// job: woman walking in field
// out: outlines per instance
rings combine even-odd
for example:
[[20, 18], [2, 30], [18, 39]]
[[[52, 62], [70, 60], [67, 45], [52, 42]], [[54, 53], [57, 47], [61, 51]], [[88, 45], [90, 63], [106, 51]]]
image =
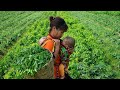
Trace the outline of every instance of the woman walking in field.
[[[61, 62], [59, 50], [58, 52], [59, 48], [60, 48], [60, 39], [63, 35], [65, 31], [66, 32], [68, 28], [67, 24], [66, 23], [63, 18], [57, 17], [55, 17], [55, 18], [51, 16], [50, 19], [50, 26], [49, 35], [48, 33], [47, 38], [43, 38], [44, 42], [43, 40], [43, 43], [40, 43], [42, 47], [48, 50], [53, 53], [54, 59], [54, 78], [57, 79], [58, 78], [59, 80], [60, 77], [59, 66]], [[57, 47], [58, 49], [56, 49]]]

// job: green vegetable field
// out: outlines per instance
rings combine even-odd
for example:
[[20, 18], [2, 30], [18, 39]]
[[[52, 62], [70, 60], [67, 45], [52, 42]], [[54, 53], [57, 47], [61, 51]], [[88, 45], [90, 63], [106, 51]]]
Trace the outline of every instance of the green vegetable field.
[[70, 58], [69, 71], [70, 76], [74, 79], [120, 79], [120, 11], [0, 11], [0, 79], [25, 79], [27, 75], [34, 76], [34, 74], [46, 64], [51, 59], [51, 55], [48, 51], [41, 48], [38, 44], [38, 40], [43, 36], [47, 36], [50, 27], [49, 26], [50, 22], [49, 21], [49, 17], [52, 16], [59, 16], [65, 19], [65, 20], [68, 25], [68, 31], [64, 33], [63, 38], [66, 36], [70, 36], [74, 38], [75, 38], [76, 41], [74, 53], [72, 54]]

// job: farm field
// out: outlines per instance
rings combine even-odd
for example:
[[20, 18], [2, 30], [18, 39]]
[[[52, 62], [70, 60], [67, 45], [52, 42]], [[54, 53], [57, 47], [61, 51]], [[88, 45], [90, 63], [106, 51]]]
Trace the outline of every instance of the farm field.
[[25, 76], [28, 75], [34, 76], [35, 73], [46, 64], [50, 60], [51, 56], [51, 54], [45, 50], [44, 50], [38, 45], [38, 41], [42, 36], [46, 36], [48, 34], [49, 30], [49, 17], [52, 16], [59, 16], [65, 19], [65, 20], [68, 25], [68, 31], [64, 33], [63, 38], [66, 36], [70, 36], [74, 37], [76, 41], [75, 50], [73, 54], [71, 55], [70, 59], [69, 72], [71, 77], [75, 79], [119, 79], [120, 77], [120, 12], [118, 11], [56, 11], [58, 12], [52, 11], [0, 11], [0, 79], [25, 79]]

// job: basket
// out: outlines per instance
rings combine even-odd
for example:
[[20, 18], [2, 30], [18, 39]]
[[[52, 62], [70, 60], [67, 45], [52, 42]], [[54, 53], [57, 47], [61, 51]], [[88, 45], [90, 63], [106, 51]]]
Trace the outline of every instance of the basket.
[[47, 63], [39, 70], [37, 72], [33, 77], [29, 76], [26, 77], [26, 79], [54, 79], [54, 61], [52, 57], [51, 57], [50, 61]]

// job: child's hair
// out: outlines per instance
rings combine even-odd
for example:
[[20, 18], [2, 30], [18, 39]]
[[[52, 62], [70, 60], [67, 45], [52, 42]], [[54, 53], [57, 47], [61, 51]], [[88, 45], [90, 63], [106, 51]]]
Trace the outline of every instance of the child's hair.
[[63, 39], [63, 40], [70, 48], [74, 48], [75, 44], [75, 39], [71, 37], [68, 36]]
[[66, 32], [68, 28], [67, 24], [66, 23], [63, 18], [59, 17], [56, 17], [50, 16], [49, 20], [50, 18], [50, 28], [49, 32], [51, 32], [53, 26], [57, 27], [55, 28], [57, 29], [64, 30], [64, 32]]

